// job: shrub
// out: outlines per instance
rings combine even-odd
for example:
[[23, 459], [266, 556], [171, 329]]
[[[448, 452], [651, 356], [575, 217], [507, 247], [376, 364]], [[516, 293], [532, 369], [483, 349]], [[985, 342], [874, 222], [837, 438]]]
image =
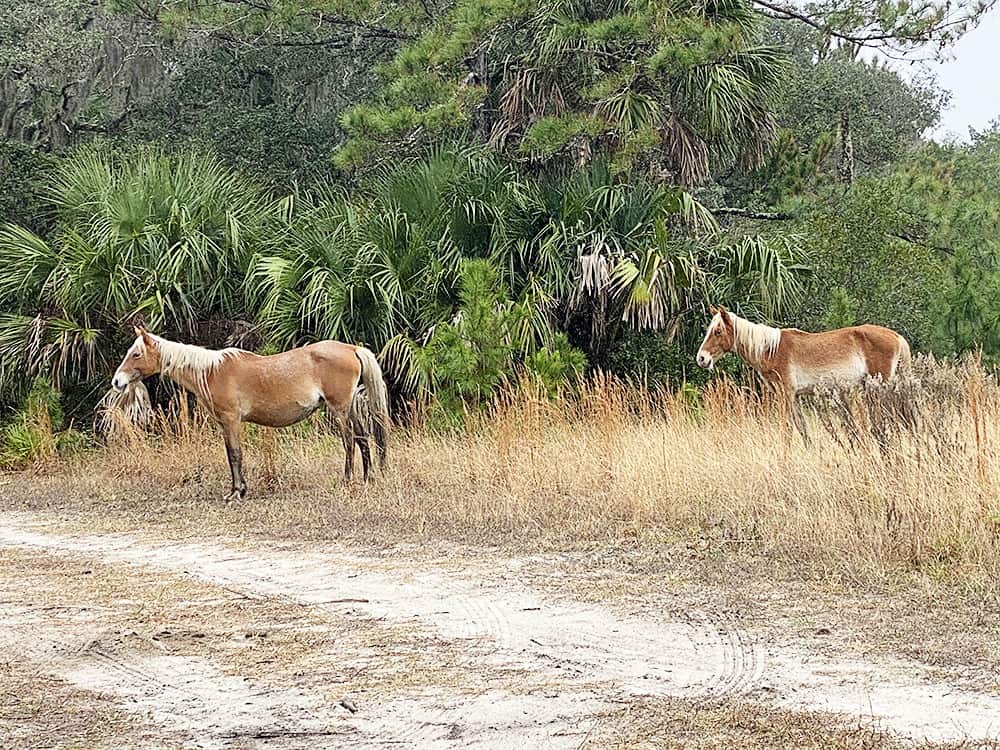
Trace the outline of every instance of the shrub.
[[0, 468], [21, 468], [37, 461], [52, 458], [59, 454], [76, 452], [89, 442], [85, 436], [73, 429], [64, 429], [60, 394], [47, 379], [40, 377], [35, 379], [21, 408], [0, 431]]
[[550, 346], [540, 348], [525, 359], [525, 367], [528, 372], [543, 387], [549, 398], [556, 398], [567, 383], [574, 382], [586, 369], [586, 358], [583, 352], [571, 346], [567, 337], [563, 334], [557, 334]]
[[676, 340], [671, 341], [661, 332], [644, 330], [627, 332], [618, 341], [607, 357], [605, 365], [612, 373], [628, 381], [647, 383], [650, 387], [665, 386], [673, 388], [689, 384], [700, 386], [723, 373], [741, 379], [744, 367], [736, 357], [727, 357], [721, 360], [712, 372], [699, 367], [695, 360], [697, 344], [685, 344]]
[[515, 313], [499, 283], [498, 275], [488, 262], [476, 260], [463, 263], [459, 312], [452, 321], [437, 326], [424, 349], [424, 363], [435, 391], [435, 406], [448, 416], [447, 422], [460, 418], [466, 407], [478, 408], [490, 399], [509, 372], [514, 349], [510, 340]]
[[49, 229], [53, 219], [53, 212], [43, 193], [45, 185], [58, 162], [57, 157], [36, 150], [26, 145], [10, 141], [0, 142], [0, 223], [18, 224], [40, 234]]
[[513, 380], [521, 363], [530, 377], [535, 378], [550, 396], [556, 396], [564, 383], [583, 372], [586, 362], [583, 353], [572, 347], [564, 334], [552, 335], [548, 346], [534, 349], [536, 331], [532, 328], [530, 302], [512, 303], [495, 268], [486, 260], [467, 260], [462, 264], [459, 311], [451, 321], [437, 325], [419, 356], [433, 394], [430, 415], [433, 424], [456, 426], [461, 423], [467, 410], [481, 410], [496, 396], [502, 385]]

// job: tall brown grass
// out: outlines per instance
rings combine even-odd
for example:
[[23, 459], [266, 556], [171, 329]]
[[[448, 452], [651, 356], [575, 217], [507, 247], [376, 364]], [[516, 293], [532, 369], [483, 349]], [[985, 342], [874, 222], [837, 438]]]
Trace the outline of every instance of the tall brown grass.
[[823, 394], [807, 403], [811, 443], [792, 432], [780, 406], [750, 389], [719, 381], [699, 395], [652, 390], [599, 376], [553, 402], [528, 386], [513, 390], [485, 414], [470, 415], [463, 432], [437, 433], [419, 427], [396, 431], [391, 446], [391, 471], [367, 486], [342, 484], [339, 441], [313, 423], [266, 436], [264, 431], [249, 429], [247, 453], [251, 497], [239, 506], [224, 506], [220, 500], [229, 484], [221, 437], [202, 417], [183, 408], [148, 431], [122, 430], [108, 446], [68, 467], [76, 488], [104, 498], [128, 498], [135, 512], [169, 512], [318, 534], [369, 527], [405, 534], [533, 544], [628, 539], [644, 545], [699, 536], [725, 546], [863, 576], [912, 569], [997, 590], [1000, 565], [1000, 471], [996, 448], [1000, 434], [1000, 387], [973, 360], [943, 365], [924, 358], [914, 364], [919, 383], [869, 387], [848, 395]]

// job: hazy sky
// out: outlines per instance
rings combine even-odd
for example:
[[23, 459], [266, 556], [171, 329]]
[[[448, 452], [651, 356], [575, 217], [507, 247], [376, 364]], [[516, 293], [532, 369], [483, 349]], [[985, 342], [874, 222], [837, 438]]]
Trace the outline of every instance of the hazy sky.
[[953, 138], [967, 140], [969, 126], [982, 130], [994, 119], [1000, 118], [1000, 88], [997, 81], [997, 72], [1000, 67], [1000, 7], [987, 14], [979, 26], [961, 38], [951, 52], [952, 58], [942, 63], [929, 65], [930, 70], [937, 74], [939, 85], [952, 92], [952, 100], [950, 108], [944, 112], [941, 125], [934, 131], [933, 137], [938, 140]]

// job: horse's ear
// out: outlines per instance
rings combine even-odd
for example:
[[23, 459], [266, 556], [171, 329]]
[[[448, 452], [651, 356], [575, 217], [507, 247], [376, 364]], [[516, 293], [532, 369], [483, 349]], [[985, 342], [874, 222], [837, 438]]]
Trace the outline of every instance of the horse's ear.
[[134, 326], [134, 332], [137, 338], [142, 337], [146, 334], [145, 328], [141, 326]]
[[709, 310], [710, 314], [714, 319], [714, 316], [718, 313], [718, 309], [713, 305], [709, 303]]
[[720, 306], [717, 311], [720, 317], [724, 324], [728, 327], [732, 327], [732, 321], [730, 316], [728, 312], [724, 307]]

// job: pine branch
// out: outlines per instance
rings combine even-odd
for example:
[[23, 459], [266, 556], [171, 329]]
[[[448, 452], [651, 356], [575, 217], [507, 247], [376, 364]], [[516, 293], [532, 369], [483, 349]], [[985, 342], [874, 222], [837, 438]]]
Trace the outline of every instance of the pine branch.
[[794, 218], [791, 214], [783, 212], [762, 212], [740, 207], [720, 207], [711, 209], [712, 213], [718, 215], [729, 215], [758, 220], [779, 221], [786, 221]]
[[780, 20], [794, 20], [805, 24], [827, 35], [861, 46], [871, 47], [894, 41], [916, 44], [930, 42], [933, 36], [965, 23], [987, 12], [996, 5], [998, 0], [992, 0], [984, 5], [977, 15], [967, 15], [942, 21], [918, 34], [905, 34], [898, 31], [873, 31], [869, 33], [852, 33], [834, 28], [819, 19], [804, 12], [793, 6], [771, 0], [751, 0], [754, 4], [768, 11], [764, 15]]
[[936, 245], [928, 243], [923, 237], [906, 230], [902, 230], [894, 233], [890, 232], [886, 235], [904, 242], [931, 250], [941, 254], [954, 256], [956, 252], [954, 248], [948, 246]]

